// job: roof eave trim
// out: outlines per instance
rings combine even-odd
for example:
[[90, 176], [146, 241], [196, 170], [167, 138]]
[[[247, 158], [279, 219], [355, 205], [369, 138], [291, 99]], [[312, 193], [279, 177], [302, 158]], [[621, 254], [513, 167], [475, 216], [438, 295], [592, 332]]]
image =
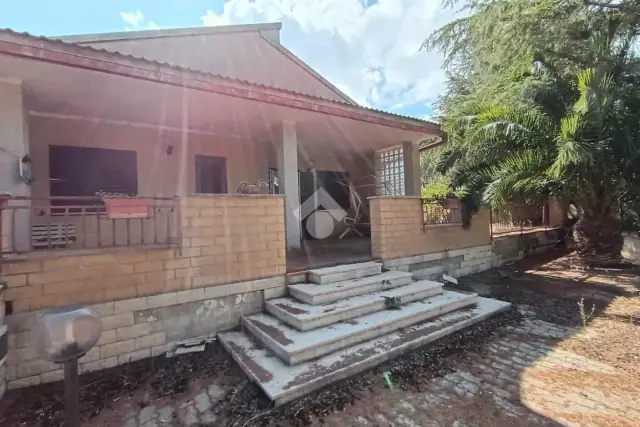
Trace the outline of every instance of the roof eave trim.
[[185, 37], [201, 35], [230, 33], [241, 32], [256, 32], [274, 30], [281, 30], [283, 24], [279, 22], [268, 23], [233, 25], [182, 28], [150, 30], [127, 31], [104, 33], [96, 33], [59, 36], [51, 37], [51, 39], [59, 40], [68, 43], [80, 43], [78, 44], [90, 43], [94, 44], [103, 42], [128, 41], [158, 38], [179, 37]]
[[[81, 54], [46, 47], [46, 43], [57, 43], [49, 40], [36, 38], [38, 46], [0, 40], [0, 54], [57, 64], [143, 80], [152, 81], [170, 85], [245, 99], [357, 120], [424, 134], [441, 135], [440, 126], [435, 123], [404, 117], [341, 102], [294, 93], [275, 88], [241, 83], [233, 84], [227, 79], [200, 72], [186, 70], [159, 63], [143, 62], [152, 69], [131, 64], [144, 61], [125, 57], [131, 63], [116, 62]], [[91, 50], [93, 54], [94, 49], [57, 42], [59, 47]]]
[[359, 105], [356, 101], [351, 98], [329, 81], [323, 77], [311, 67], [298, 57], [291, 51], [281, 44], [274, 43], [262, 34], [261, 37], [269, 43], [273, 47], [308, 73], [310, 74], [324, 85], [341, 97], [345, 101], [354, 105]]

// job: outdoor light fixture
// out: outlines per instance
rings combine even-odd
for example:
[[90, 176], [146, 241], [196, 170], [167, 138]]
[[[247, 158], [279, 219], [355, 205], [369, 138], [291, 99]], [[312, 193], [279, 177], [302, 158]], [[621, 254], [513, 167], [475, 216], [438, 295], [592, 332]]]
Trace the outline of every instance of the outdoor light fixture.
[[87, 353], [97, 342], [101, 334], [102, 324], [100, 317], [94, 309], [86, 306], [74, 306], [54, 309], [39, 315], [37, 321], [34, 337], [36, 348], [41, 357], [54, 363], [63, 364], [64, 370], [66, 417], [65, 426], [74, 427], [79, 427], [79, 396], [78, 373], [78, 359]]

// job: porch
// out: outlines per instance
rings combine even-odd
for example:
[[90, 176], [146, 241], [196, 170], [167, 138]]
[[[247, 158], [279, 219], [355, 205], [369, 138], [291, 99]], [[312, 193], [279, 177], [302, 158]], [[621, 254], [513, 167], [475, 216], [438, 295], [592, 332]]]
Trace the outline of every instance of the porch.
[[[103, 57], [82, 66], [48, 58], [47, 43], [39, 42], [40, 56], [22, 49], [5, 56], [0, 50], [0, 130], [6, 137], [1, 155], [0, 192], [12, 196], [5, 210], [2, 249], [4, 253], [22, 253], [34, 250], [101, 248], [155, 243], [170, 244], [181, 237], [171, 232], [180, 229], [175, 211], [169, 219], [171, 199], [192, 194], [236, 194], [243, 183], [267, 183], [264, 192], [284, 195], [286, 248], [292, 251], [292, 268], [332, 264], [331, 253], [335, 261], [369, 259], [371, 251], [366, 239], [337, 239], [349, 227], [367, 233], [370, 221], [368, 197], [379, 195], [418, 194], [420, 185], [418, 142], [440, 133], [437, 124], [387, 114], [353, 105], [261, 87], [243, 91], [230, 81], [210, 76], [194, 76], [184, 71], [179, 85], [162, 71], [148, 69], [148, 63], [115, 54], [115, 60], [136, 62], [133, 74], [124, 66], [116, 72], [103, 68], [108, 64]], [[154, 200], [161, 204], [151, 221], [105, 220], [99, 195], [105, 193]], [[314, 213], [320, 211], [329, 213], [333, 220], [328, 233], [322, 233], [327, 242], [316, 242], [309, 230], [319, 228]], [[34, 41], [19, 35], [11, 35], [3, 47], [30, 45]], [[316, 194], [322, 189], [334, 203], [332, 208]], [[93, 210], [74, 207], [73, 198], [91, 206]], [[310, 200], [311, 210], [302, 212], [301, 206]], [[33, 238], [34, 233], [45, 237], [43, 242]], [[70, 209], [52, 209], [63, 204]], [[350, 230], [348, 238], [360, 234]], [[57, 52], [68, 46], [56, 45]]]
[[318, 240], [303, 240], [300, 249], [294, 250], [289, 250], [287, 254], [287, 271], [291, 273], [305, 271], [313, 268], [328, 267], [343, 264], [357, 263], [372, 260], [371, 240], [370, 236], [354, 236], [341, 239], [333, 238]]

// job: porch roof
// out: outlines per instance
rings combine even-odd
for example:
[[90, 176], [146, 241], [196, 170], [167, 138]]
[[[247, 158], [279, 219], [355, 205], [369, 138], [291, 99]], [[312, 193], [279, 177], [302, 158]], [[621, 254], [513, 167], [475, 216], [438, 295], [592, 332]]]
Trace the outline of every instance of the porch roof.
[[[286, 89], [187, 68], [78, 44], [15, 32], [9, 29], [0, 30], [0, 55], [66, 66], [137, 79], [158, 82], [163, 84], [263, 103], [384, 126], [408, 132], [407, 139], [420, 140], [419, 134], [423, 137], [441, 136], [441, 127], [436, 123], [351, 104], [343, 101], [327, 99]], [[7, 77], [21, 79], [21, 75], [10, 75]], [[4, 76], [3, 69], [0, 63], [0, 78]]]

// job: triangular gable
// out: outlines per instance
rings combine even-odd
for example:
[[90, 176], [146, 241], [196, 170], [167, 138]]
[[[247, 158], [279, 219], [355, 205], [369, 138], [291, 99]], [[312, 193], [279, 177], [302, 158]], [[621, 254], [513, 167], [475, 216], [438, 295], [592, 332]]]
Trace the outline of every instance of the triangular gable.
[[294, 91], [327, 99], [357, 104], [280, 44], [279, 35], [280, 24], [265, 24], [263, 25], [243, 25], [223, 27], [211, 27], [191, 29], [159, 30], [62, 37], [63, 41], [76, 43], [128, 55], [238, 79], [273, 87]]

